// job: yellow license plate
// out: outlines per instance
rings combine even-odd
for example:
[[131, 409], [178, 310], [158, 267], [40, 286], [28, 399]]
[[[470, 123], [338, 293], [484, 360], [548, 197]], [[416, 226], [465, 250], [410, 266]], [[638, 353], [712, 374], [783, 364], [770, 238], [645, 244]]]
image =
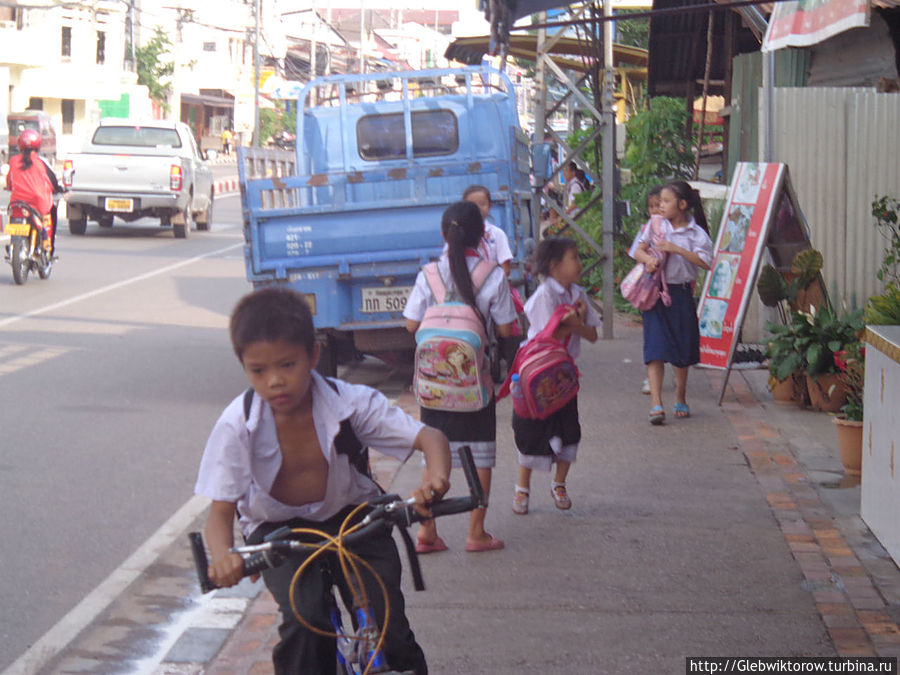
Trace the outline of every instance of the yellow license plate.
[[105, 210], [113, 212], [132, 212], [134, 207], [133, 206], [133, 199], [125, 199], [105, 198]]
[[9, 222], [4, 229], [4, 233], [11, 236], [29, 236], [30, 234], [31, 226], [26, 223], [21, 223]]

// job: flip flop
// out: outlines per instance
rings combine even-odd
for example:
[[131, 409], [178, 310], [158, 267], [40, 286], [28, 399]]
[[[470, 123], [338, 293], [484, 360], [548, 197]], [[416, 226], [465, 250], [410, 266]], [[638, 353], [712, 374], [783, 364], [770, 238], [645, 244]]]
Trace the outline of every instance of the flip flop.
[[419, 540], [416, 541], [415, 548], [416, 552], [420, 554], [425, 554], [445, 551], [449, 548], [439, 535], [434, 541], [429, 543]]
[[687, 418], [691, 415], [689, 406], [685, 403], [676, 402], [674, 405], [674, 412], [676, 418]]
[[467, 542], [465, 546], [465, 551], [470, 552], [480, 552], [504, 549], [504, 542], [501, 540], [489, 535], [489, 540], [486, 542]]
[[651, 425], [660, 425], [664, 423], [665, 419], [665, 413], [663, 408], [660, 404], [650, 409], [648, 418]]

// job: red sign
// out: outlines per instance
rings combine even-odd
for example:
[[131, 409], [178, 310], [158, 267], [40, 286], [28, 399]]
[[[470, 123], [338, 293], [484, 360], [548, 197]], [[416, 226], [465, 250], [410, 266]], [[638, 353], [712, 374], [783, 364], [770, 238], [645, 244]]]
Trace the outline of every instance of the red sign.
[[775, 4], [762, 45], [762, 51], [770, 51], [789, 46], [802, 47], [813, 45], [848, 29], [869, 25], [870, 0], [794, 0]]
[[729, 368], [738, 339], [738, 335], [751, 294], [759, 263], [786, 172], [786, 165], [778, 163], [739, 163], [729, 193], [729, 197], [718, 234], [712, 266], [706, 277], [698, 310], [700, 330], [700, 364], [718, 368]]

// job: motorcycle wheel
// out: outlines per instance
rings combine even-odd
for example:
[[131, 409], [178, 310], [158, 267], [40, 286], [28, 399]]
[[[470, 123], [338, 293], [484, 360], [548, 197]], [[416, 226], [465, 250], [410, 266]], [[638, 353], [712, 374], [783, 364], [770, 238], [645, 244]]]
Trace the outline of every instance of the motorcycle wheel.
[[27, 244], [25, 238], [21, 238], [12, 245], [11, 262], [14, 280], [17, 285], [23, 285], [27, 280], [31, 262], [27, 253]]

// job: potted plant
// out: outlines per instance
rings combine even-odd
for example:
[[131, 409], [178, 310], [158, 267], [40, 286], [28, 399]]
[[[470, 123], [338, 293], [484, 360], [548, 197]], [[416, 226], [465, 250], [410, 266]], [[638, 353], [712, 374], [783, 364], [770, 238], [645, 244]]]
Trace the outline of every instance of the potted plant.
[[864, 327], [862, 312], [856, 309], [839, 316], [829, 306], [824, 306], [817, 310], [812, 306], [808, 312], [795, 312], [796, 333], [798, 337], [798, 348], [804, 357], [808, 391], [811, 405], [814, 409], [829, 412], [837, 412], [846, 403], [846, 392], [835, 365], [834, 353], [841, 350], [844, 346], [860, 340]]
[[834, 354], [834, 363], [846, 392], [846, 401], [834, 419], [837, 428], [838, 444], [841, 460], [848, 475], [860, 476], [862, 459], [865, 358], [865, 346], [858, 340], [850, 343]]
[[869, 298], [867, 304], [865, 312], [866, 322], [869, 325], [900, 325], [900, 283], [896, 282], [891, 282], [883, 293]]
[[793, 324], [782, 325], [769, 322], [766, 327], [772, 335], [766, 346], [769, 374], [768, 385], [775, 401], [779, 403], [804, 402], [805, 398], [805, 382], [802, 378], [805, 361], [798, 348]]

